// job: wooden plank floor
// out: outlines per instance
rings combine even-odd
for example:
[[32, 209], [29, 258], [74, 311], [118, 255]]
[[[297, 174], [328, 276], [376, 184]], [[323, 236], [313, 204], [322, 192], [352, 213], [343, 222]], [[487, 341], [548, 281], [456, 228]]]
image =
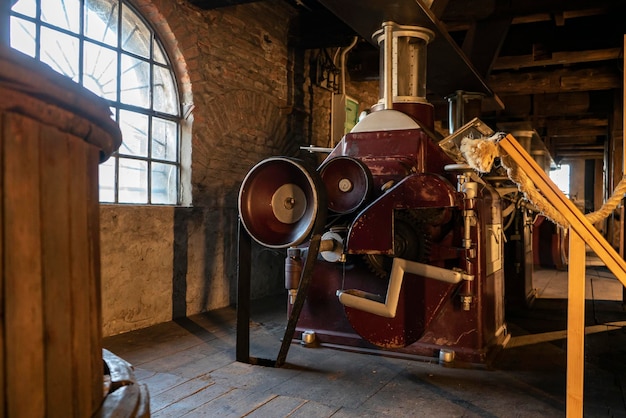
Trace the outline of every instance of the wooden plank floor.
[[[443, 367], [435, 362], [414, 361], [321, 348], [308, 348], [295, 344], [290, 347], [286, 365], [280, 369], [235, 362], [235, 309], [227, 308], [107, 338], [103, 341], [106, 348], [134, 365], [137, 380], [148, 385], [152, 416], [160, 417], [413, 417], [552, 417], [565, 415], [565, 339], [504, 349], [490, 370]], [[626, 417], [626, 329], [618, 328], [586, 336], [585, 417]], [[283, 297], [256, 302], [253, 308], [251, 335], [251, 356], [275, 359], [286, 321]], [[567, 302], [559, 299], [538, 299], [531, 311], [507, 318], [512, 337], [564, 329]], [[626, 319], [620, 301], [599, 301], [589, 300], [587, 311], [589, 325]]]

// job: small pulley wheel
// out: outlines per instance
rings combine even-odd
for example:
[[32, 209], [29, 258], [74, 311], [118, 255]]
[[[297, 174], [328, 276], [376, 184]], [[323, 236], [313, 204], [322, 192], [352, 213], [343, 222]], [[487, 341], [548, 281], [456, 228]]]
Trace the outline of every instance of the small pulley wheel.
[[336, 213], [343, 214], [352, 213], [364, 205], [368, 200], [370, 196], [373, 182], [371, 173], [369, 169], [364, 163], [357, 159], [345, 156], [340, 156], [331, 159], [321, 165], [318, 171], [325, 186], [328, 200], [328, 209]]

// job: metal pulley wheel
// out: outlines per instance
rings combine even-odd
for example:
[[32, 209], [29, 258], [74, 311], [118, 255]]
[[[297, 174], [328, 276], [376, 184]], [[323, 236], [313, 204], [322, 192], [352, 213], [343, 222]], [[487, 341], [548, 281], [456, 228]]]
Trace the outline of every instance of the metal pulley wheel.
[[239, 213], [242, 224], [251, 237], [263, 246], [274, 248], [285, 248], [301, 244], [312, 232], [318, 216], [325, 216], [326, 212], [325, 190], [317, 172], [309, 167], [301, 160], [288, 157], [272, 157], [262, 161], [252, 168], [243, 180], [239, 194]]
[[367, 202], [372, 190], [372, 175], [369, 169], [364, 163], [357, 159], [345, 156], [340, 156], [332, 159], [322, 164], [318, 170], [326, 189], [328, 201], [328, 209], [336, 213], [343, 214], [352, 213], [361, 207]]

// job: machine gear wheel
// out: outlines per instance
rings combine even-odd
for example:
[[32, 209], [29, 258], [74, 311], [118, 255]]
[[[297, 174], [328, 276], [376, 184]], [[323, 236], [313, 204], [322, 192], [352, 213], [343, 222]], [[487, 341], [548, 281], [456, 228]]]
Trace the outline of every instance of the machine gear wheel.
[[[394, 221], [394, 256], [409, 260], [421, 262], [426, 261], [428, 252], [428, 239], [423, 227], [422, 220], [411, 211], [396, 211]], [[391, 270], [393, 261], [393, 257], [379, 254], [365, 254], [364, 260], [371, 271], [381, 278], [387, 278]]]

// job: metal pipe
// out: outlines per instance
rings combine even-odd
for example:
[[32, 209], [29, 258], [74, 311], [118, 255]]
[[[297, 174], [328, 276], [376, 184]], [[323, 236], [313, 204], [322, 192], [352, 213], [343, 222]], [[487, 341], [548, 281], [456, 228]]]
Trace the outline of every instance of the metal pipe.
[[[464, 219], [463, 247], [466, 251], [465, 256], [465, 271], [471, 275], [475, 275], [473, 259], [476, 257], [476, 251], [473, 247], [472, 232], [473, 228], [476, 227], [477, 223], [475, 208], [476, 198], [478, 191], [476, 182], [471, 180], [471, 173], [465, 173], [458, 176], [459, 186], [464, 194], [464, 209], [463, 213]], [[463, 310], [469, 311], [473, 300], [473, 285], [469, 282], [465, 282], [460, 293], [460, 297]]]
[[[339, 100], [345, 101], [346, 81], [345, 59], [348, 52], [355, 46], [358, 41], [358, 36], [354, 36], [350, 44], [342, 50], [342, 47], [337, 48], [333, 56], [333, 65], [337, 66], [337, 57], [340, 56], [340, 61], [339, 65], [341, 69], [341, 94], [339, 94], [334, 91], [331, 92], [331, 104], [330, 108], [331, 112], [330, 137], [330, 144], [333, 149], [335, 145], [341, 138], [336, 138], [335, 129], [335, 119], [338, 116], [335, 111], [335, 103], [337, 99], [336, 96], [340, 96]], [[345, 112], [340, 115], [344, 119], [338, 122], [343, 126], [345, 121]]]
[[348, 52], [352, 49], [353, 49], [357, 42], [359, 38], [356, 36], [352, 40], [351, 44], [346, 47], [341, 53], [341, 70], [342, 94], [345, 95], [346, 93], [345, 84], [345, 58]]

